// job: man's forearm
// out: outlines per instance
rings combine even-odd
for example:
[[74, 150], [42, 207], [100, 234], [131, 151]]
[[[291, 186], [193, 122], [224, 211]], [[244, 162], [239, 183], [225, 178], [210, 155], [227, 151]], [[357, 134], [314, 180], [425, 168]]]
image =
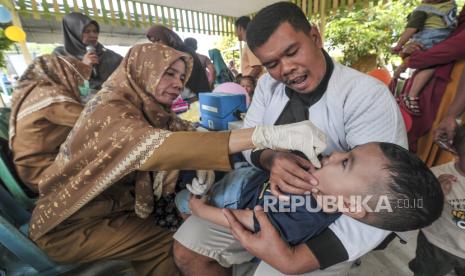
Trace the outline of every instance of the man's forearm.
[[320, 268], [319, 262], [314, 255], [310, 250], [305, 244], [301, 244], [294, 247], [289, 247], [289, 251], [285, 252], [278, 252], [275, 254], [269, 254], [269, 252], [263, 256], [256, 256], [264, 261], [268, 264], [282, 273], [294, 275], [295, 274], [301, 274], [311, 272]]

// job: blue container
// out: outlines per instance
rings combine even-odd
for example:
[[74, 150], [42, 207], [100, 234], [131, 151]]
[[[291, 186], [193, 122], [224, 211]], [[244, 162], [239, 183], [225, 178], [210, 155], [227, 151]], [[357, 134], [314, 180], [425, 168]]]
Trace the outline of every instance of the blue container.
[[200, 124], [204, 127], [211, 130], [228, 130], [228, 122], [240, 120], [236, 114], [246, 112], [246, 99], [245, 95], [241, 94], [213, 93], [199, 93], [199, 97], [201, 121]]

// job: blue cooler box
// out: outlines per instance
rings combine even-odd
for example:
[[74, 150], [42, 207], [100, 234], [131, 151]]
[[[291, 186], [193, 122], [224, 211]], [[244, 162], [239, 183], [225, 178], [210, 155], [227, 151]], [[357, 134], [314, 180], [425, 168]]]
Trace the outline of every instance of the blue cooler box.
[[228, 130], [228, 122], [240, 120], [234, 115], [237, 111], [242, 112], [246, 112], [246, 99], [245, 95], [241, 94], [213, 93], [199, 93], [200, 112], [201, 120], [200, 124], [204, 127], [213, 130]]

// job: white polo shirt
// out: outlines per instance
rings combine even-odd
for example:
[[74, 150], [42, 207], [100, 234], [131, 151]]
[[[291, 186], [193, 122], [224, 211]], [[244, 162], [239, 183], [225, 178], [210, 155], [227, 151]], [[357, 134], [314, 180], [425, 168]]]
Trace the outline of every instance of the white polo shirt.
[[[406, 148], [408, 147], [405, 125], [395, 99], [384, 84], [372, 77], [342, 65], [334, 61], [334, 69], [329, 81], [327, 90], [320, 100], [309, 108], [309, 119], [328, 136], [328, 146], [324, 154], [328, 154], [335, 150], [340, 151], [347, 151], [358, 145], [370, 142], [391, 142]], [[274, 79], [267, 73], [259, 79], [250, 107], [244, 120], [244, 128], [253, 127], [259, 125], [274, 125], [289, 100], [285, 92], [285, 85]], [[347, 261], [352, 261], [369, 252], [381, 243], [390, 232], [379, 229], [360, 222], [347, 216], [343, 215], [328, 227], [335, 234], [346, 250], [348, 257]], [[250, 151], [244, 151], [244, 156], [251, 164]], [[321, 265], [323, 260], [319, 260]], [[334, 250], [330, 248], [326, 250]]]

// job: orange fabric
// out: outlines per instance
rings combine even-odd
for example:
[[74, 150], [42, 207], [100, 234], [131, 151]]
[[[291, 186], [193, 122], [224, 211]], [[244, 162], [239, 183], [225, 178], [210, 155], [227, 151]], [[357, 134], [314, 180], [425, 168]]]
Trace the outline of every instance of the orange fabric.
[[[437, 114], [430, 131], [418, 140], [418, 144], [417, 155], [430, 167], [440, 165], [452, 161], [455, 157], [450, 153], [441, 149], [434, 143], [433, 136], [434, 131], [440, 122], [444, 117], [448, 109], [456, 94], [459, 80], [462, 73], [465, 68], [465, 58], [456, 62], [450, 76], [451, 80], [447, 86], [439, 107]], [[464, 120], [465, 116], [461, 119]]]
[[368, 72], [367, 74], [381, 81], [387, 85], [391, 82], [391, 76], [389, 72], [386, 68], [378, 68], [380, 69], [375, 69]]

